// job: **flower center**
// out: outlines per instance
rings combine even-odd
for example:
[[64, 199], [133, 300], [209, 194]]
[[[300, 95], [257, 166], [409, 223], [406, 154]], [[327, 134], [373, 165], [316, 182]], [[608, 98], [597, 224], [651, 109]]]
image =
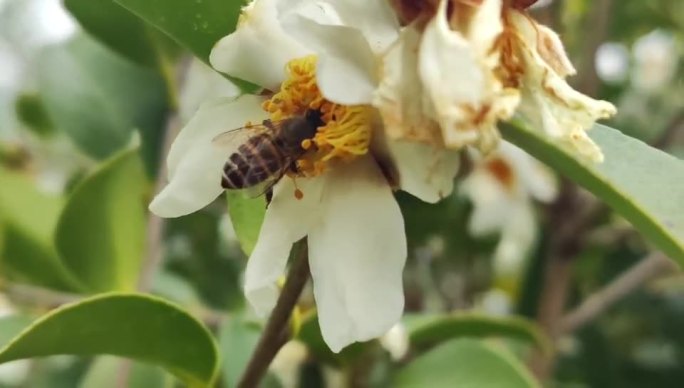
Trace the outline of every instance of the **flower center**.
[[297, 116], [305, 115], [308, 110], [315, 110], [320, 112], [323, 125], [318, 128], [313, 138], [304, 140], [301, 145], [306, 152], [296, 161], [298, 170], [303, 176], [316, 176], [323, 172], [331, 161], [336, 160], [348, 161], [367, 153], [370, 144], [372, 128], [371, 123], [371, 107], [364, 105], [347, 106], [334, 103], [324, 98], [321, 94], [316, 82], [315, 72], [316, 68], [316, 56], [307, 56], [302, 58], [291, 60], [286, 67], [288, 77], [281, 85], [280, 90], [262, 104], [262, 108], [269, 113], [271, 121], [277, 121]]

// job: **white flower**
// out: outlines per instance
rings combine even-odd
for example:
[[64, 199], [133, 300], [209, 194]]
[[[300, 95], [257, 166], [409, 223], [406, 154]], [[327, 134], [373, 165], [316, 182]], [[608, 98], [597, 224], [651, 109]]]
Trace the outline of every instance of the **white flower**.
[[398, 322], [386, 333], [379, 339], [380, 343], [389, 353], [393, 361], [398, 361], [404, 358], [407, 354], [409, 350], [409, 336], [404, 323]]
[[283, 388], [295, 388], [299, 386], [300, 380], [300, 371], [303, 364], [308, 356], [308, 349], [302, 342], [295, 340], [291, 340], [286, 343], [279, 351], [269, 366], [269, 370], [275, 374]]
[[497, 151], [478, 162], [474, 170], [463, 182], [461, 190], [472, 202], [474, 206], [469, 225], [469, 231], [477, 237], [499, 232], [501, 236], [494, 255], [495, 269], [498, 274], [503, 276], [515, 274], [521, 269], [521, 264], [536, 236], [536, 230], [533, 201], [550, 202], [556, 195], [557, 190], [555, 179], [549, 170], [519, 148], [507, 142], [501, 142]]
[[655, 30], [639, 38], [634, 45], [633, 49], [633, 53], [635, 64], [631, 78], [635, 88], [642, 91], [655, 91], [667, 85], [674, 77], [676, 73], [679, 57], [675, 37], [662, 30]]
[[519, 94], [515, 89], [505, 88], [494, 72], [499, 65], [499, 53], [496, 49], [496, 43], [503, 29], [501, 18], [501, 0], [485, 0], [477, 6], [454, 2], [452, 13], [457, 16], [448, 19], [447, 10], [447, 0], [442, 0], [437, 12], [424, 30], [419, 52], [419, 72], [436, 120], [440, 125], [444, 141], [449, 147], [458, 148], [471, 144], [477, 144], [482, 150], [489, 151], [494, 147], [500, 137], [496, 125], [498, 120], [507, 119], [512, 116], [519, 101]]
[[[274, 306], [279, 292], [277, 282], [284, 272], [292, 244], [308, 235], [309, 259], [322, 336], [335, 353], [350, 343], [379, 337], [398, 321], [403, 311], [402, 272], [407, 253], [403, 219], [387, 177], [398, 178], [398, 187], [432, 203], [450, 193], [457, 166], [432, 155], [427, 148], [412, 147], [413, 143], [386, 144], [369, 99], [352, 99], [366, 92], [357, 83], [340, 83], [324, 74], [332, 68], [339, 80], [359, 70], [344, 66], [345, 55], [364, 55], [386, 47], [392, 38], [382, 26], [384, 7], [367, 5], [365, 13], [354, 14], [362, 2], [329, 2], [258, 0], [245, 7], [237, 32], [222, 39], [212, 51], [211, 60], [214, 67], [228, 74], [246, 79], [276, 93], [270, 97], [244, 96], [233, 100], [223, 98], [203, 105], [177, 137], [168, 155], [169, 184], [152, 202], [150, 209], [159, 216], [172, 217], [184, 215], [204, 207], [222, 193], [221, 182], [223, 166], [237, 146], [211, 141], [220, 133], [265, 119], [280, 120], [315, 108], [322, 112], [324, 124], [306, 144], [311, 149], [296, 163], [300, 171], [296, 180], [286, 176], [275, 186], [272, 200], [267, 210], [257, 243], [247, 265], [244, 287], [247, 299], [261, 316], [268, 314]], [[319, 57], [308, 55], [309, 49], [283, 33], [281, 24], [286, 18], [289, 29], [312, 28], [320, 33], [305, 43], [316, 46]], [[376, 33], [356, 54], [354, 44], [342, 55], [338, 39], [357, 43]], [[328, 94], [341, 97], [333, 102]], [[334, 15], [336, 24], [329, 24]], [[355, 104], [340, 104], [344, 100]]]
[[604, 159], [601, 150], [587, 135], [585, 131], [591, 128], [597, 120], [611, 117], [616, 113], [616, 109], [611, 103], [593, 99], [573, 89], [565, 81], [566, 76], [575, 75], [575, 70], [568, 58], [558, 36], [550, 29], [537, 23], [527, 15], [517, 10], [508, 9], [504, 18], [505, 23], [504, 36], [509, 49], [502, 54], [502, 60], [513, 82], [518, 83], [523, 95], [519, 110], [536, 128], [540, 128], [548, 135], [581, 157], [599, 163]]

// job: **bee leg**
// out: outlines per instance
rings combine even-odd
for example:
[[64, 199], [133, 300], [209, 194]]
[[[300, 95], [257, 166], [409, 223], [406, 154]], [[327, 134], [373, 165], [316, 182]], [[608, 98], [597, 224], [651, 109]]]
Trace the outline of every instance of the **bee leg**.
[[266, 206], [267, 209], [272, 200], [273, 196], [273, 190], [274, 189], [270, 188], [265, 192]]

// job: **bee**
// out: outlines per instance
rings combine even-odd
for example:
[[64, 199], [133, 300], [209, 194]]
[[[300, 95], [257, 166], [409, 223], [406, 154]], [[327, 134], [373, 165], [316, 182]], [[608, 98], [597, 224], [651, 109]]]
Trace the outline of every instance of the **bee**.
[[304, 140], [313, 138], [318, 128], [324, 124], [322, 120], [320, 111], [308, 109], [304, 114], [277, 121], [265, 120], [260, 124], [250, 125], [225, 132], [214, 138], [214, 142], [232, 145], [239, 144], [234, 152], [230, 154], [224, 166], [220, 185], [225, 189], [231, 190], [246, 189], [253, 195], [260, 195], [266, 193], [269, 200], [272, 187], [289, 171], [297, 172], [296, 161], [307, 151], [301, 146]]

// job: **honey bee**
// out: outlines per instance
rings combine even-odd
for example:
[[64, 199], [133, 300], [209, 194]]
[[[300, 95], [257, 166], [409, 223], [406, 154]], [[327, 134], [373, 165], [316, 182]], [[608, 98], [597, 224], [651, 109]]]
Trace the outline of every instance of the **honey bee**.
[[296, 161], [307, 151], [301, 146], [304, 140], [313, 138], [318, 128], [324, 124], [319, 111], [315, 110], [307, 110], [305, 114], [277, 121], [265, 120], [260, 124], [250, 125], [225, 132], [214, 138], [213, 142], [234, 145], [238, 145], [236, 151], [229, 155], [224, 167], [221, 182], [222, 188], [230, 190], [247, 189], [251, 195], [260, 195], [266, 193], [269, 200], [272, 187], [289, 171], [297, 172]]

